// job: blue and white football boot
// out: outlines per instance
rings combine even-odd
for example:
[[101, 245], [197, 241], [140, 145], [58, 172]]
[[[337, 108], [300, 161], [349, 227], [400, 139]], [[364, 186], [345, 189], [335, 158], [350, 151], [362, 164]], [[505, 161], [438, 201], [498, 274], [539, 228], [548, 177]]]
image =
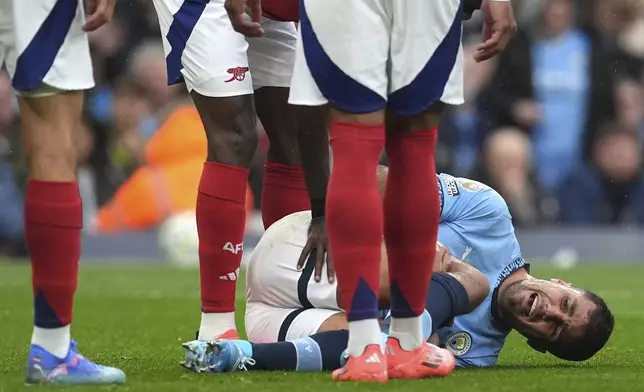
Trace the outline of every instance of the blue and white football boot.
[[216, 373], [242, 371], [248, 370], [246, 366], [255, 364], [255, 360], [251, 358], [252, 354], [249, 342], [238, 340], [229, 340], [219, 339], [211, 342], [196, 340], [182, 344], [186, 351], [186, 359], [181, 363], [183, 367], [196, 372], [205, 372]]
[[31, 344], [28, 359], [25, 382], [28, 384], [53, 384], [76, 385], [99, 384], [124, 384], [126, 380], [124, 372], [116, 368], [103, 366], [95, 363], [87, 359], [78, 352], [76, 348], [76, 342], [72, 341], [67, 355], [64, 359], [58, 358], [41, 347], [37, 345]]

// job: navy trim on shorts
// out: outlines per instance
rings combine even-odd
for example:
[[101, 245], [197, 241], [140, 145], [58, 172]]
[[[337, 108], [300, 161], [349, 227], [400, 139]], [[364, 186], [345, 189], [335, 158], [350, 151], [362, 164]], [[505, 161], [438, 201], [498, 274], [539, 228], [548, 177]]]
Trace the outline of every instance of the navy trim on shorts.
[[303, 308], [308, 309], [314, 307], [308, 298], [308, 288], [309, 282], [314, 271], [315, 265], [315, 260], [317, 252], [315, 248], [310, 254], [306, 262], [298, 281], [297, 285], [298, 299]]
[[289, 329], [296, 317], [308, 309], [301, 308], [293, 311], [287, 315], [279, 329], [277, 341], [280, 342], [285, 341]]
[[21, 92], [27, 92], [39, 88], [45, 77], [52, 67], [65, 40], [68, 35], [78, 8], [78, 0], [58, 0], [54, 5], [30, 42], [17, 59], [12, 84], [15, 89]]
[[173, 85], [185, 81], [181, 72], [183, 66], [181, 58], [186, 47], [189, 39], [194, 29], [210, 0], [193, 0], [191, 1], [184, 1], [178, 10], [173, 16], [173, 20], [166, 35], [167, 40], [171, 49], [166, 57], [167, 79], [168, 85]]
[[308, 285], [315, 268], [315, 261], [317, 250], [315, 248], [309, 256], [298, 280], [297, 287], [298, 300], [302, 306], [302, 308], [297, 309], [288, 314], [280, 327], [278, 334], [278, 341], [285, 341], [289, 329], [297, 316], [306, 310], [314, 308], [314, 307], [308, 298]]
[[329, 102], [346, 112], [357, 114], [373, 112], [387, 107], [387, 100], [377, 93], [348, 75], [334, 63], [322, 46], [308, 16], [304, 0], [300, 0], [299, 8], [300, 18], [299, 26], [304, 53], [310, 73], [321, 93]]
[[462, 37], [463, 0], [461, 0], [451, 26], [443, 40], [436, 49], [425, 65], [410, 83], [389, 95], [388, 100], [388, 106], [395, 109], [397, 113], [407, 116], [415, 116], [427, 110], [435, 103], [440, 100], [448, 83], [452, 71], [457, 61]]

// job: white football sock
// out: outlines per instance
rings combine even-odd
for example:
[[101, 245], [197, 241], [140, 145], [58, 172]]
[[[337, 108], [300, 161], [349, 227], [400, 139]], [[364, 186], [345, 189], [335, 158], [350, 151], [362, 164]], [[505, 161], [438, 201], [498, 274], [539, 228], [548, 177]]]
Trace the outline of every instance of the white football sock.
[[198, 340], [204, 340], [209, 341], [215, 339], [225, 332], [231, 329], [236, 329], [235, 320], [235, 312], [230, 312], [228, 313], [202, 313], [200, 326], [198, 336]]
[[64, 327], [48, 329], [34, 326], [31, 342], [31, 344], [38, 345], [50, 353], [59, 358], [64, 359], [69, 352], [71, 339], [70, 328], [70, 324]]
[[348, 353], [353, 356], [360, 356], [363, 354], [366, 347], [374, 344], [380, 346], [382, 341], [380, 326], [377, 319], [368, 319], [349, 322]]
[[399, 340], [402, 349], [408, 351], [414, 350], [422, 345], [423, 341], [422, 315], [410, 318], [392, 318], [390, 329], [390, 336]]

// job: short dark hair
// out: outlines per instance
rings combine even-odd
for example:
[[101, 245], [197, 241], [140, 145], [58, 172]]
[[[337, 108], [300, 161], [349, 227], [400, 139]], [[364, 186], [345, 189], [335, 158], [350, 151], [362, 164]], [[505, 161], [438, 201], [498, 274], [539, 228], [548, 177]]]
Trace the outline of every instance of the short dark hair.
[[594, 293], [587, 291], [584, 294], [586, 298], [593, 302], [597, 307], [592, 311], [584, 334], [581, 338], [570, 341], [560, 341], [548, 345], [547, 351], [561, 359], [571, 361], [583, 361], [590, 358], [603, 348], [611, 336], [614, 326], [614, 317], [603, 299]]

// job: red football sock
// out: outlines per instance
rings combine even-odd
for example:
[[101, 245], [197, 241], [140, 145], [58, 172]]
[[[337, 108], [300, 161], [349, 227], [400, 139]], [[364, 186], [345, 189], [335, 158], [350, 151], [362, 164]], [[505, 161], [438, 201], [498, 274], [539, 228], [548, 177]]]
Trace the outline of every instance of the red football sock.
[[271, 162], [266, 160], [264, 168], [261, 209], [264, 228], [270, 227], [273, 223], [290, 214], [301, 211], [305, 211], [310, 209], [310, 203], [305, 182], [303, 170], [301, 166], [291, 166], [279, 163]]
[[76, 182], [51, 182], [30, 180], [27, 185], [25, 208], [25, 236], [31, 258], [35, 313], [35, 326], [43, 328], [58, 328], [71, 323], [73, 314], [73, 300], [77, 285], [77, 278], [80, 253], [80, 234], [82, 227], [82, 205]]
[[341, 297], [349, 321], [377, 318], [379, 278], [379, 272], [383, 226], [382, 200], [378, 190], [376, 172], [377, 165], [384, 146], [384, 125], [367, 125], [333, 122], [330, 127], [330, 142], [333, 154], [333, 165], [328, 186], [326, 213], [327, 228]]
[[391, 288], [391, 309], [393, 317], [404, 318], [418, 316], [423, 312], [434, 261], [440, 211], [434, 156], [437, 129], [401, 134], [387, 133], [386, 148], [389, 164], [389, 173], [384, 202], [384, 229], [389, 261], [389, 269]]
[[245, 200], [249, 169], [224, 165], [217, 163], [205, 163], [200, 181], [197, 198], [196, 215], [199, 238], [199, 248], [202, 312], [207, 313], [220, 313], [233, 312], [235, 308], [235, 296], [236, 282], [243, 252], [243, 241], [246, 217]]

